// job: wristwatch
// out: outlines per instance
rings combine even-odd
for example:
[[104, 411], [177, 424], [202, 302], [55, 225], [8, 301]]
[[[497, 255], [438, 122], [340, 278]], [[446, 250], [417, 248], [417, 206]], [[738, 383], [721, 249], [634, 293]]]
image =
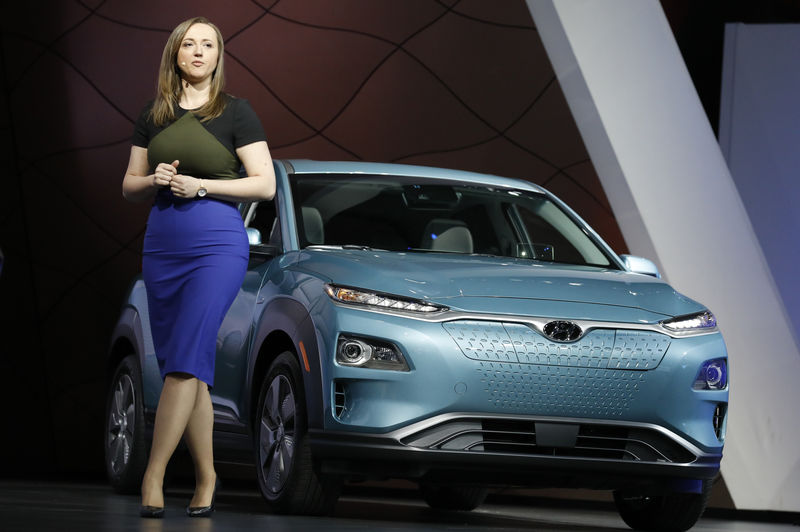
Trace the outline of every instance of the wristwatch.
[[207, 190], [203, 185], [203, 181], [204, 180], [200, 179], [200, 186], [197, 192], [197, 197], [202, 198], [206, 196], [207, 194]]

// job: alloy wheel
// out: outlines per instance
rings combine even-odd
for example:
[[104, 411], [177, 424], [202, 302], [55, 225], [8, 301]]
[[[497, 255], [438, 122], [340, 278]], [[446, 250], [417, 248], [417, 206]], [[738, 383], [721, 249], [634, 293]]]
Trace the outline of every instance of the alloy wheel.
[[107, 442], [109, 465], [113, 474], [119, 474], [125, 469], [129, 462], [135, 434], [135, 419], [136, 401], [134, 385], [130, 376], [123, 373], [116, 382], [108, 418]]
[[268, 388], [260, 421], [261, 425], [259, 443], [259, 450], [260, 466], [263, 470], [267, 489], [276, 494], [284, 488], [289, 478], [296, 445], [296, 410], [295, 395], [290, 382], [284, 375], [279, 374], [274, 376]]

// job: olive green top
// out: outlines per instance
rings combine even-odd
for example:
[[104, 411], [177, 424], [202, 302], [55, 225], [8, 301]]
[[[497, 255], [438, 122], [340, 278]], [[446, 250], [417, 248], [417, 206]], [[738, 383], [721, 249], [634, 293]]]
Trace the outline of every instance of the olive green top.
[[152, 102], [143, 110], [137, 122], [132, 141], [134, 145], [146, 148], [151, 173], [160, 162], [171, 163], [177, 159], [180, 163], [177, 169], [179, 173], [205, 179], [230, 179], [240, 177], [241, 162], [236, 154], [237, 148], [266, 139], [258, 117], [247, 101], [226, 95], [226, 106], [221, 116], [203, 123], [191, 112], [179, 107], [175, 107], [176, 121], [159, 128], [153, 124], [151, 114]]

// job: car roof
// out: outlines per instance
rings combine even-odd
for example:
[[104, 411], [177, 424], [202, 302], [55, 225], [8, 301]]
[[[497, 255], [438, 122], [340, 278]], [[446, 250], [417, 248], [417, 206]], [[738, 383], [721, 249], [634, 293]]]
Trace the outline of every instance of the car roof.
[[459, 170], [392, 163], [382, 163], [351, 161], [321, 161], [301, 159], [287, 159], [282, 162], [289, 164], [294, 174], [355, 174], [388, 175], [454, 180], [471, 183], [484, 184], [531, 191], [544, 194], [545, 190], [537, 185], [525, 180]]

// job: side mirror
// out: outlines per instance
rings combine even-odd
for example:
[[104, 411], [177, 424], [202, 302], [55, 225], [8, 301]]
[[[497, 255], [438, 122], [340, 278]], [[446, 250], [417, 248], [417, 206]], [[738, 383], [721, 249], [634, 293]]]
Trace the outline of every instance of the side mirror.
[[282, 253], [278, 246], [263, 243], [262, 240], [261, 233], [257, 228], [247, 227], [246, 231], [250, 248], [250, 259], [256, 263], [261, 263]]
[[252, 246], [261, 245], [262, 241], [261, 232], [257, 229], [249, 227], [245, 229], [248, 237], [249, 245]]
[[626, 269], [634, 273], [638, 273], [652, 276], [656, 278], [660, 279], [661, 275], [656, 265], [651, 260], [641, 257], [624, 254], [619, 255], [623, 262]]

